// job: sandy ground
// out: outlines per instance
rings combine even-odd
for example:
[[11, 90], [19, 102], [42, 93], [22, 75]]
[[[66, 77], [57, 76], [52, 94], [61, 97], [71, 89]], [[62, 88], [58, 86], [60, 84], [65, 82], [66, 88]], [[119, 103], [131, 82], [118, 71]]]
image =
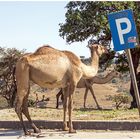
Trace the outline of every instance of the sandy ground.
[[[73, 119], [76, 120], [101, 120], [105, 119], [109, 120], [113, 119], [118, 120], [129, 120], [127, 119], [133, 120], [138, 119], [138, 113], [130, 110], [127, 110], [123, 112], [114, 111], [110, 112], [115, 106], [111, 101], [107, 100], [107, 96], [109, 95], [113, 95], [117, 94], [118, 89], [115, 84], [109, 83], [111, 84], [102, 84], [104, 85], [94, 84], [93, 86], [94, 92], [95, 90], [95, 95], [99, 104], [102, 108], [104, 110], [100, 111], [96, 110], [98, 108], [97, 107], [93, 98], [90, 92], [88, 94], [86, 105], [87, 109], [85, 111], [83, 108], [83, 101], [85, 89], [84, 88], [80, 89], [76, 89], [76, 91], [74, 95], [74, 102], [73, 109], [74, 107], [73, 115]], [[29, 108], [30, 114], [33, 120], [62, 120], [63, 113], [63, 109], [62, 102], [58, 109], [54, 108], [56, 107], [56, 93], [59, 91], [57, 90], [52, 90], [54, 91], [49, 91], [42, 93], [37, 92], [39, 97], [39, 100], [41, 100], [43, 94], [46, 98], [50, 98], [50, 100], [47, 104], [46, 107], [48, 108]], [[4, 120], [2, 121], [9, 120], [19, 120], [13, 108], [11, 109], [6, 108], [4, 109], [0, 109], [0, 120]], [[31, 99], [31, 98], [35, 100], [35, 94], [33, 93], [31, 93], [29, 98]], [[125, 85], [129, 86], [129, 83], [125, 84]], [[121, 84], [123, 83], [118, 83]]]
[[[114, 106], [111, 101], [108, 101], [107, 98], [109, 95], [113, 95], [112, 96], [118, 93], [118, 85], [122, 85], [122, 83], [116, 84], [109, 83], [105, 84], [101, 84], [103, 85], [95, 84], [93, 86], [94, 93], [98, 102], [98, 103], [102, 108], [107, 109], [112, 109]], [[50, 101], [48, 102], [47, 107], [51, 107], [55, 108], [56, 104], [56, 94], [57, 94], [59, 90], [49, 90], [47, 91], [42, 93], [38, 92], [31, 93], [29, 97], [30, 99], [34, 99], [35, 101], [35, 94], [33, 93], [37, 93], [39, 97], [39, 100], [41, 100], [43, 95], [45, 95], [45, 98], [50, 98]], [[73, 100], [74, 100], [74, 104], [73, 107], [76, 108], [82, 108], [83, 106], [84, 98], [85, 88], [77, 88], [75, 92]], [[88, 108], [92, 108], [96, 109], [97, 107], [97, 106], [90, 91], [89, 90], [86, 102], [86, 107]], [[125, 89], [124, 85], [125, 87], [127, 84], [127, 88], [129, 88], [129, 83], [125, 84], [123, 84], [123, 89]]]
[[32, 134], [32, 136], [24, 136], [23, 131], [19, 130], [0, 130], [0, 139], [38, 139], [36, 138], [43, 139], [139, 139], [140, 137], [140, 131], [77, 131], [77, 133], [71, 134], [65, 131], [55, 130], [43, 130], [42, 133], [38, 134]]

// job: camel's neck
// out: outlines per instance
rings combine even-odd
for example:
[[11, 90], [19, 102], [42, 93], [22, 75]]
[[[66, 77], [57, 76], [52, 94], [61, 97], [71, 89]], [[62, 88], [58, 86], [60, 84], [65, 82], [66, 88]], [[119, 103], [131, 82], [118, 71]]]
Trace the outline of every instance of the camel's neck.
[[83, 73], [84, 73], [83, 77], [87, 79], [94, 77], [97, 73], [98, 72], [99, 62], [99, 56], [96, 51], [93, 51], [93, 53], [91, 53], [91, 58], [92, 62], [91, 60], [91, 65], [89, 66], [82, 64]]
[[99, 62], [99, 56], [95, 50], [92, 55], [91, 53], [91, 66], [94, 67], [98, 72]]
[[90, 82], [98, 84], [104, 84], [108, 82], [114, 78], [115, 76], [115, 75], [111, 73], [109, 74], [103, 78], [101, 78], [97, 76], [96, 76], [89, 80]]

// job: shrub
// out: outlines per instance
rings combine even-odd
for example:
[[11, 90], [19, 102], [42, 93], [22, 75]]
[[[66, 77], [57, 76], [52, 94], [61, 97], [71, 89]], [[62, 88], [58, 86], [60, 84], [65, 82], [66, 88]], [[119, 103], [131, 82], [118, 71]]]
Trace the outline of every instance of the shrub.
[[116, 83], [115, 84], [118, 82], [116, 81], [118, 80], [114, 79], [113, 78], [112, 83]]
[[35, 105], [35, 101], [31, 99], [28, 99], [28, 107], [34, 107]]
[[15, 48], [4, 48], [0, 47], [0, 95], [6, 99], [9, 106], [12, 107], [13, 107], [14, 103], [15, 95], [17, 91], [16, 87], [15, 70], [16, 63], [19, 58], [24, 54], [24, 50], [22, 51], [20, 51]]
[[116, 109], [120, 109], [118, 108], [122, 107], [123, 104], [129, 104], [131, 101], [131, 96], [127, 95], [129, 94], [123, 93], [118, 93], [120, 94], [116, 94], [112, 96], [113, 95], [110, 95], [107, 97], [107, 101], [108, 100], [115, 102], [115, 105]]

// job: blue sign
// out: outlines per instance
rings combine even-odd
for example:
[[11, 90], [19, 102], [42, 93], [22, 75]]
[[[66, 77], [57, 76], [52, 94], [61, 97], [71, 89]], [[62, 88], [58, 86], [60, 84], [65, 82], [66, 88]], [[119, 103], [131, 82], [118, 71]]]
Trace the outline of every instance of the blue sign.
[[115, 51], [119, 51], [131, 48], [135, 48], [135, 47], [137, 44], [137, 33], [132, 10], [123, 10], [125, 11], [121, 11], [109, 14], [108, 16], [110, 27], [111, 32], [113, 40], [114, 48]]

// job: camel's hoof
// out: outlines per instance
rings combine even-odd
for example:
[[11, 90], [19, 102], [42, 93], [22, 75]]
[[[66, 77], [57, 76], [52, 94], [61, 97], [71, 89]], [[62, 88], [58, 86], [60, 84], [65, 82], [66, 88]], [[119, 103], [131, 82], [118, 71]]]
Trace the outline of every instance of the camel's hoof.
[[63, 130], [64, 131], [69, 131], [69, 128], [68, 127], [64, 127]]
[[102, 107], [98, 107], [98, 110], [102, 110]]
[[69, 133], [76, 133], [76, 130], [75, 129], [71, 129], [70, 131], [69, 129]]
[[25, 136], [26, 135], [30, 136], [31, 135], [31, 131], [29, 130], [25, 132]]
[[41, 130], [37, 128], [38, 129], [34, 129], [34, 133], [41, 133]]

